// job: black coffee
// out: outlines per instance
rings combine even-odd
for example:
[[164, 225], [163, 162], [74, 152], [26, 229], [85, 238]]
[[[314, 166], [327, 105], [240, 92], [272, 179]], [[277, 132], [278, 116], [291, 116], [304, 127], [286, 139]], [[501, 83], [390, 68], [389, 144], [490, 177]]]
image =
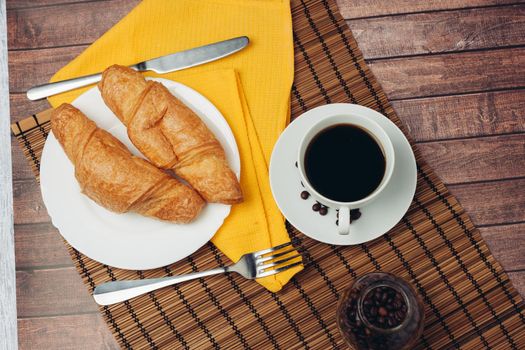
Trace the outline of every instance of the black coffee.
[[380, 146], [370, 134], [361, 128], [348, 124], [339, 124], [327, 128], [318, 133], [309, 144], [305, 154], [305, 167], [306, 175], [310, 183], [319, 193], [328, 198], [336, 201], [345, 202], [357, 201], [366, 197], [378, 187], [384, 176], [386, 164], [384, 155]]

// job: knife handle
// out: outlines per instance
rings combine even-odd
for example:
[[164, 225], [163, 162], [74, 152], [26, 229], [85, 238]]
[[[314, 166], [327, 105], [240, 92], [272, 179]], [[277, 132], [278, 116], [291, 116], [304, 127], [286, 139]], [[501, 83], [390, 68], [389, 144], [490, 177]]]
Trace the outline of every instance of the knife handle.
[[93, 84], [97, 83], [101, 80], [102, 74], [98, 73], [96, 74], [88, 75], [76, 78], [61, 81], [57, 82], [44, 84], [40, 85], [30, 88], [27, 92], [27, 97], [31, 100], [37, 100], [54, 95], [71, 90]]

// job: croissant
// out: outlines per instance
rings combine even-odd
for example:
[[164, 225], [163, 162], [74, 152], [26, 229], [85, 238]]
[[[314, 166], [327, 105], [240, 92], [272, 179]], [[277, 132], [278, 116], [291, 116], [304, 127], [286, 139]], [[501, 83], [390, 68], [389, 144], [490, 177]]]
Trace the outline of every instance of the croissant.
[[193, 190], [170, 176], [143, 159], [133, 156], [127, 148], [122, 143], [109, 133], [99, 128], [79, 110], [68, 104], [63, 104], [54, 110], [51, 119], [51, 125], [53, 133], [61, 145], [68, 157], [75, 167], [75, 175], [83, 193], [100, 205], [116, 213], [134, 212], [147, 216], [176, 223], [187, 223], [195, 219], [205, 204], [202, 198]]
[[223, 148], [213, 134], [196, 114], [168, 91], [161, 83], [144, 80], [141, 74], [127, 67], [115, 65], [106, 69], [98, 86], [104, 101], [119, 119], [127, 126], [129, 138], [134, 144], [155, 166], [165, 169], [171, 169], [179, 176], [188, 182], [206, 201], [229, 204], [240, 203], [243, 199], [238, 179], [228, 165]]

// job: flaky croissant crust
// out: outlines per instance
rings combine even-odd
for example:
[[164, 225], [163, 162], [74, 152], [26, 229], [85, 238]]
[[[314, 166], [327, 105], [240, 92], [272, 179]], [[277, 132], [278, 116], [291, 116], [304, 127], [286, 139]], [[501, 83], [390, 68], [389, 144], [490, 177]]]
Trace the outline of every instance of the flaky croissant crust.
[[99, 128], [80, 111], [69, 104], [64, 104], [53, 111], [51, 122], [53, 132], [68, 157], [75, 167], [75, 175], [83, 193], [102, 206], [114, 212], [121, 213], [132, 211], [147, 216], [178, 223], [188, 223], [195, 219], [202, 209], [205, 203], [201, 197], [193, 190], [165, 173], [143, 159], [133, 156], [126, 147], [117, 139], [106, 131]]
[[185, 180], [209, 202], [217, 202], [229, 204], [242, 202], [242, 193], [238, 180], [228, 165], [223, 148], [212, 133], [195, 113], [172, 94], [161, 83], [145, 80], [140, 73], [126, 67], [115, 65], [105, 70], [99, 88], [106, 104], [127, 127], [129, 138], [142, 153], [156, 166], [165, 169], [173, 169], [177, 175]]

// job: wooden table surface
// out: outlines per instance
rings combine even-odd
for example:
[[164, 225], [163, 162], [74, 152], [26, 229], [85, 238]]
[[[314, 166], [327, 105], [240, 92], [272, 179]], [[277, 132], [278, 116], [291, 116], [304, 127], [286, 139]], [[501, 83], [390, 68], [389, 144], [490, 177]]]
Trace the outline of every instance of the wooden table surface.
[[[517, 289], [525, 296], [525, 1], [507, 0], [338, 0], [341, 12], [348, 22], [373, 72], [381, 83], [399, 115], [428, 161], [460, 201], [480, 229], [492, 252], [509, 274]], [[39, 188], [16, 141], [12, 138], [14, 208], [19, 345], [21, 349], [113, 349], [118, 348], [75, 270], [57, 231], [52, 225], [41, 198]], [[12, 122], [49, 107], [46, 101], [31, 102], [23, 94], [30, 86], [47, 81], [51, 75], [86, 48], [132, 8], [138, 0], [7, 0], [10, 102]]]

